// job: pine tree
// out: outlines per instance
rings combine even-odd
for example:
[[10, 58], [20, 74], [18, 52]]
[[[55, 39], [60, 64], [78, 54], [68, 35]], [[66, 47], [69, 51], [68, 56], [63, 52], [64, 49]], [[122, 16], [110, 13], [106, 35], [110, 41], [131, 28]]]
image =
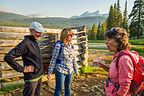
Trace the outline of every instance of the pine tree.
[[104, 35], [107, 29], [106, 28], [106, 21], [104, 21], [102, 25], [102, 32], [101, 36], [102, 40], [106, 39], [104, 37]]
[[91, 35], [91, 30], [89, 28], [88, 33], [88, 40], [92, 40]]
[[127, 0], [126, 0], [125, 4], [125, 8], [123, 14], [123, 16], [122, 27], [126, 29], [128, 33], [128, 24], [127, 11]]
[[118, 20], [117, 22], [118, 15], [116, 2], [114, 5], [113, 14], [113, 21], [114, 19], [113, 23], [113, 27], [116, 27], [117, 25]]
[[130, 31], [130, 37], [138, 36], [137, 37], [138, 40], [143, 33], [144, 28], [143, 30], [144, 26], [144, 1], [142, 0], [136, 0], [134, 3], [134, 5], [132, 11], [129, 16], [130, 19], [131, 17]]
[[121, 13], [119, 0], [117, 2], [116, 10], [117, 14], [116, 19], [116, 25], [117, 27], [121, 27], [122, 23], [122, 14]]
[[107, 29], [110, 30], [113, 26], [114, 28], [114, 10], [112, 5], [111, 5], [108, 18], [107, 19]]
[[101, 35], [102, 37], [102, 32], [101, 23], [99, 21], [97, 32], [97, 40], [102, 40]]
[[91, 40], [97, 40], [96, 36], [97, 34], [97, 28], [95, 24], [94, 23], [92, 28], [91, 35]]

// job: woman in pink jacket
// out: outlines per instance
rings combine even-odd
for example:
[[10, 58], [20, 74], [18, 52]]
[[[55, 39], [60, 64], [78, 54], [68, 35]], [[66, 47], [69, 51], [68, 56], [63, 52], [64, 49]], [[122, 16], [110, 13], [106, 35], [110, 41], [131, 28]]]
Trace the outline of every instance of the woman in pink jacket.
[[[133, 72], [134, 72], [133, 68], [134, 68], [132, 60], [130, 56], [128, 55], [123, 55], [119, 58], [118, 62], [118, 66], [116, 68], [116, 64], [115, 62], [116, 58], [120, 52], [124, 51], [129, 52], [131, 51], [127, 51], [130, 49], [130, 43], [128, 41], [128, 35], [125, 29], [117, 27], [115, 28], [113, 28], [105, 33], [106, 41], [105, 43], [108, 48], [108, 49], [110, 52], [114, 52], [114, 56], [112, 61], [110, 65], [110, 67], [102, 63], [94, 62], [93, 60], [93, 65], [96, 66], [97, 66], [97, 64], [104, 69], [109, 72], [109, 76], [107, 80], [106, 79], [105, 89], [107, 96], [131, 96], [129, 91], [130, 87], [131, 81], [133, 78]], [[132, 54], [136, 61], [137, 63], [138, 61], [138, 56], [132, 53], [129, 54]]]

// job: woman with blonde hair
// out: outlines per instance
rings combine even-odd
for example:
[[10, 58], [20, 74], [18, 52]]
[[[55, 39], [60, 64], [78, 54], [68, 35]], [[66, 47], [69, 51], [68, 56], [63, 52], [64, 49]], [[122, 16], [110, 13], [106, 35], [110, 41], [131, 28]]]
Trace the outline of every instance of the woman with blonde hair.
[[49, 80], [51, 77], [51, 75], [55, 67], [55, 76], [56, 84], [55, 89], [54, 96], [60, 96], [61, 92], [63, 88], [63, 84], [64, 85], [65, 91], [65, 96], [70, 96], [70, 90], [71, 84], [73, 73], [73, 68], [77, 76], [79, 76], [77, 63], [76, 63], [75, 59], [74, 50], [73, 46], [71, 42], [74, 34], [72, 30], [65, 28], [64, 28], [61, 33], [60, 40], [55, 43], [55, 45], [52, 57], [50, 62], [48, 76], [47, 76]]

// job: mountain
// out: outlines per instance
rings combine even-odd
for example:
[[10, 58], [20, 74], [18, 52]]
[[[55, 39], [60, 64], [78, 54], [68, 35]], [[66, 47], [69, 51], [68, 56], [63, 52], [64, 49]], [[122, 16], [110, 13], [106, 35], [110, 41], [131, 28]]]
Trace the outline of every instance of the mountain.
[[45, 16], [40, 14], [30, 14], [26, 16], [37, 18], [45, 18], [49, 16]]
[[98, 10], [94, 12], [91, 12], [87, 11], [82, 14], [79, 16], [73, 16], [70, 18], [75, 18], [88, 17], [97, 16], [108, 17], [108, 14], [101, 14], [99, 10]]
[[7, 12], [9, 11], [3, 8], [0, 8], [0, 12]]
[[30, 23], [35, 21], [39, 22], [46, 28], [62, 28], [66, 27], [69, 28], [73, 27], [77, 27], [85, 25], [87, 28], [87, 29], [92, 27], [94, 23], [95, 24], [98, 25], [99, 22], [103, 23], [101, 22], [105, 21], [106, 17], [98, 16], [83, 17], [79, 18], [68, 18], [54, 17], [38, 18], [30, 17], [18, 14], [12, 13], [10, 13], [0, 12], [0, 26], [6, 26], [21, 27], [28, 27]]

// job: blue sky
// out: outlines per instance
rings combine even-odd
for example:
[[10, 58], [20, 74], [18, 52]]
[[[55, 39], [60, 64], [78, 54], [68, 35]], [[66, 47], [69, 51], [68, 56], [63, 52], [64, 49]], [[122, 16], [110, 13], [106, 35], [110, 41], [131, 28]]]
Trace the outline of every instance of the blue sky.
[[[109, 11], [110, 5], [111, 5], [118, 1], [116, 0], [0, 0], [0, 8], [3, 8], [9, 11], [10, 12], [26, 15], [31, 14], [40, 14], [51, 17], [70, 17], [76, 15], [80, 15], [86, 11], [95, 12], [93, 11], [100, 10], [101, 13], [108, 13]], [[128, 13], [130, 13], [134, 4], [134, 1], [136, 0], [127, 0], [128, 2]], [[124, 7], [125, 3], [126, 0], [120, 0], [121, 11], [123, 12]]]

